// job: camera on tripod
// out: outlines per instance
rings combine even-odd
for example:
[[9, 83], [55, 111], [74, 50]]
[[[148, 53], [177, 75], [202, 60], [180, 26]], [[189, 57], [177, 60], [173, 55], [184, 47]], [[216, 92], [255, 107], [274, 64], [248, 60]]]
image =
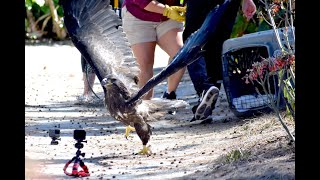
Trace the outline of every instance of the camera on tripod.
[[74, 130], [73, 138], [78, 142], [75, 144], [75, 146], [78, 150], [79, 149], [83, 148], [83, 144], [80, 142], [88, 142], [84, 140], [87, 138], [86, 137], [86, 131], [84, 130]]
[[[85, 157], [85, 153], [81, 153], [81, 150], [79, 149], [83, 148], [83, 146], [82, 142], [86, 142], [88, 141], [85, 141], [86, 135], [86, 134], [85, 130], [74, 130], [73, 138], [78, 142], [74, 145], [77, 149], [76, 156], [74, 156], [71, 160], [66, 163], [63, 169], [65, 174], [69, 176], [81, 177], [90, 176], [89, 170], [82, 160], [80, 156]], [[72, 172], [70, 173], [66, 171], [69, 164], [73, 162], [74, 160], [74, 166], [73, 164]], [[79, 171], [78, 172], [78, 167], [80, 167], [84, 170]]]
[[49, 132], [49, 137], [51, 137], [52, 138], [51, 145], [57, 145], [58, 143], [57, 139], [58, 140], [62, 140], [58, 137], [60, 137], [60, 130], [58, 129], [50, 129]]

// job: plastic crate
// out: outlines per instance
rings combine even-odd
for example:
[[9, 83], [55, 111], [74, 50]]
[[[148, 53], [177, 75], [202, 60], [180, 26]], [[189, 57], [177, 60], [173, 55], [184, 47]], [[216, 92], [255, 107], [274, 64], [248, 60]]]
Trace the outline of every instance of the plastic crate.
[[[222, 59], [223, 71], [223, 81], [229, 106], [236, 116], [250, 116], [258, 113], [272, 110], [267, 106], [268, 100], [267, 95], [263, 93], [261, 86], [257, 84], [253, 85], [250, 83], [245, 83], [243, 77], [247, 74], [247, 70], [252, 68], [253, 62], [261, 61], [262, 57], [266, 58], [272, 56], [279, 48], [274, 31], [272, 30], [268, 30], [259, 32], [248, 34], [238, 38], [234, 38], [226, 40], [223, 45]], [[269, 81], [272, 95], [276, 96], [278, 91], [278, 76], [270, 76]], [[279, 30], [281, 35], [280, 38], [285, 43], [281, 30]], [[261, 94], [260, 96], [254, 88], [259, 88]], [[292, 36], [288, 36], [292, 45], [293, 40]], [[280, 106], [284, 106], [284, 102], [281, 102]]]

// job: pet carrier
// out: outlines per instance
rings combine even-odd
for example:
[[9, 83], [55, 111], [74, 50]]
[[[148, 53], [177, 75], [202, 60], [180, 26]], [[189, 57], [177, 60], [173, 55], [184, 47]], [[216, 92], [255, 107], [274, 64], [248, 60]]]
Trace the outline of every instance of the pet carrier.
[[[274, 56], [274, 54], [280, 51], [281, 52], [273, 29], [259, 32], [248, 34], [238, 38], [234, 38], [226, 40], [223, 45], [222, 55], [223, 73], [223, 82], [229, 106], [236, 116], [249, 116], [260, 112], [271, 111], [267, 104], [270, 102], [270, 98], [268, 98], [268, 94], [264, 94], [261, 86], [257, 84], [247, 83], [245, 82], [244, 78], [248, 70], [252, 68], [252, 64], [263, 59], [260, 57], [266, 58]], [[276, 97], [278, 90], [278, 77], [275, 75], [269, 78], [271, 92], [271, 96]], [[283, 33], [283, 29], [278, 29], [281, 40], [285, 47], [288, 47]], [[293, 34], [289, 30], [289, 45], [294, 46]], [[258, 88], [261, 94], [257, 93], [256, 88]], [[280, 106], [284, 106], [284, 102], [281, 102]], [[288, 48], [294, 48], [293, 46]]]

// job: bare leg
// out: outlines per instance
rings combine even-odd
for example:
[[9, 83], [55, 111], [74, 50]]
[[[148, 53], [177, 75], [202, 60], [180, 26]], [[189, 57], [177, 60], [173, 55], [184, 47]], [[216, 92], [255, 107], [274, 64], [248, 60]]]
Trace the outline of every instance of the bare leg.
[[[168, 54], [170, 58], [168, 64], [176, 54], [181, 48], [183, 45], [182, 35], [182, 31], [179, 29], [172, 29], [161, 36], [158, 43], [161, 48]], [[167, 90], [170, 94], [171, 91], [176, 91], [177, 88], [185, 71], [186, 68], [182, 68], [182, 69], [168, 77], [168, 85]]]
[[[153, 73], [154, 57], [155, 52], [156, 42], [147, 42], [143, 43], [140, 43], [132, 45], [132, 47], [133, 53], [136, 58], [140, 68], [141, 72], [139, 76], [139, 80], [140, 78], [138, 85], [140, 88], [144, 86], [149, 79], [153, 77]], [[142, 98], [146, 100], [153, 98], [153, 89], [152, 89]]]
[[95, 74], [93, 73], [88, 73], [88, 77], [87, 78], [86, 73], [83, 73], [84, 88], [83, 95], [83, 96], [87, 96], [88, 97], [92, 95], [92, 90], [91, 90], [93, 87], [95, 79]]

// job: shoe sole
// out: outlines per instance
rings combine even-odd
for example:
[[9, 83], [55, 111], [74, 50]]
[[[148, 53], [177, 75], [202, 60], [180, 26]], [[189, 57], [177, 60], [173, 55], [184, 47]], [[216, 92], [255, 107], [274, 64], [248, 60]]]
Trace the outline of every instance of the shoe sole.
[[201, 120], [206, 119], [210, 114], [211, 116], [212, 112], [213, 108], [211, 107], [212, 103], [212, 102], [217, 101], [217, 100], [219, 93], [219, 89], [215, 87], [211, 87], [206, 93], [201, 102], [196, 110], [195, 115], [195, 119], [197, 120]]

